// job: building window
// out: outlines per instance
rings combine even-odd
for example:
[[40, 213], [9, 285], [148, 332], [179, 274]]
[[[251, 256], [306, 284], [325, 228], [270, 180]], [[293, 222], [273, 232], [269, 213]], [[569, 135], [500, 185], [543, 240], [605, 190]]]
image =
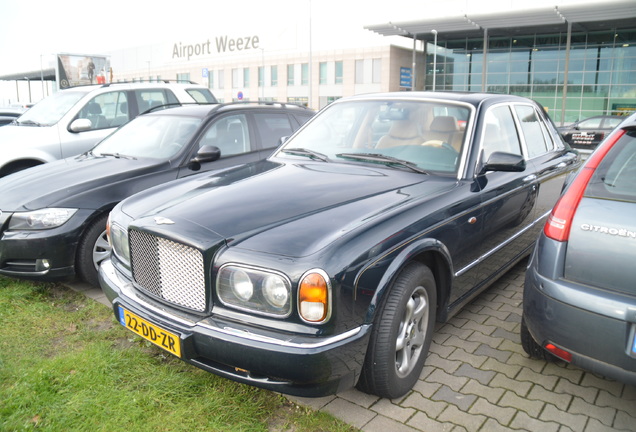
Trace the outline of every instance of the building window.
[[343, 63], [342, 61], [338, 61], [336, 62], [335, 63], [335, 84], [342, 84], [343, 82]]
[[307, 63], [305, 63], [301, 65], [301, 85], [308, 85], [309, 81], [309, 68]]
[[264, 87], [264, 67], [259, 67], [258, 70], [258, 86], [260, 87]]
[[270, 78], [271, 86], [274, 87], [278, 85], [278, 71], [277, 66], [271, 66], [270, 72], [271, 74]]
[[232, 88], [234, 88], [235, 89], [240, 87], [239, 78], [239, 72], [238, 68], [233, 68], [232, 71]]
[[244, 68], [243, 71], [243, 86], [247, 88], [250, 84], [250, 72], [249, 68]]
[[[190, 73], [177, 73], [176, 77], [178, 82], [190, 82]], [[142, 80], [143, 82], [143, 79]]]
[[289, 86], [293, 86], [294, 84], [294, 65], [287, 65], [287, 85]]
[[327, 62], [320, 62], [319, 67], [319, 84], [327, 84], [327, 70], [328, 72], [327, 66]]
[[209, 69], [208, 76], [208, 87], [210, 88], [214, 88], [214, 71], [210, 70]]
[[218, 73], [218, 88], [220, 89], [224, 89], [225, 87], [225, 81], [224, 74], [224, 70], [219, 70]]
[[373, 59], [372, 76], [372, 83], [380, 83], [381, 81], [381, 59]]
[[356, 60], [355, 63], [355, 84], [363, 84], [364, 82], [364, 60]]
[[308, 106], [308, 98], [306, 97], [288, 97], [287, 100], [287, 102], [295, 104], [304, 106]]

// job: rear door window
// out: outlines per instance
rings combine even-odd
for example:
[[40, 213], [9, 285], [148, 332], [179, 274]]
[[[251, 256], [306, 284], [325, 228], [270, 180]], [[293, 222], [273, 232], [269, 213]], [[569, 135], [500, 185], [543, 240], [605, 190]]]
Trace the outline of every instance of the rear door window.
[[600, 129], [602, 119], [600, 118], [592, 118], [580, 122], [578, 125], [579, 129]]
[[536, 111], [532, 106], [526, 105], [515, 105], [514, 109], [517, 115], [525, 141], [529, 159], [546, 153], [553, 146], [543, 122], [539, 117]]
[[170, 90], [162, 89], [146, 89], [142, 90], [136, 90], [135, 93], [140, 114], [152, 108], [159, 106], [170, 104], [179, 104], [178, 100], [174, 94]]
[[619, 125], [623, 120], [624, 119], [618, 118], [607, 118], [604, 120], [603, 127], [605, 129], [613, 129]]

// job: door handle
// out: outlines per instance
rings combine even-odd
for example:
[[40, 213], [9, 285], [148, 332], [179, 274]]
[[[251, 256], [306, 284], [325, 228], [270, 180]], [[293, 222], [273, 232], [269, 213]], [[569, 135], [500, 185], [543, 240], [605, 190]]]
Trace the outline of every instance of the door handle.
[[537, 178], [537, 177], [534, 173], [523, 178], [523, 182], [526, 183], [528, 183], [536, 180]]

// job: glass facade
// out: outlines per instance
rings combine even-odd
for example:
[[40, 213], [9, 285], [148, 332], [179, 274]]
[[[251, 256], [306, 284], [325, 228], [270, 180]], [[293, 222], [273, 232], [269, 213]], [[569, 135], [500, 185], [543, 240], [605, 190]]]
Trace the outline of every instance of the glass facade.
[[[488, 45], [484, 64], [484, 38], [437, 41], [435, 90], [482, 91], [482, 76], [486, 67], [485, 91], [491, 92], [515, 94], [535, 99], [544, 106], [556, 123], [570, 123], [580, 119], [603, 114], [625, 114], [636, 110], [636, 29], [582, 33], [572, 32], [569, 54], [567, 48], [567, 32], [507, 37], [492, 36], [488, 38]], [[434, 47], [430, 42], [427, 47], [426, 88], [431, 90], [433, 81]]]

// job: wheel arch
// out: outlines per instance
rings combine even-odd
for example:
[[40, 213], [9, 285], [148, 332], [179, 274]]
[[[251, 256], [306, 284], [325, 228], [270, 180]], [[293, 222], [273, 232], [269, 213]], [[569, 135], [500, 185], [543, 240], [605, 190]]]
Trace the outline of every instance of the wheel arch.
[[74, 253], [75, 258], [75, 262], [77, 262], [78, 256], [78, 247], [79, 243], [84, 237], [93, 224], [101, 217], [109, 214], [112, 209], [116, 206], [118, 202], [108, 204], [96, 210], [90, 215], [85, 222], [83, 227], [81, 233], [78, 238]]
[[[418, 262], [427, 266], [432, 272], [435, 279], [437, 292], [437, 320], [442, 322], [447, 319], [446, 308], [449, 299], [453, 268], [450, 254], [446, 246], [441, 242], [435, 239], [422, 239], [405, 246], [399, 250], [396, 256], [391, 260], [379, 281], [365, 319], [369, 323], [373, 322], [376, 313], [386, 299], [394, 282], [402, 270], [409, 264], [413, 262]], [[376, 260], [360, 272], [375, 265]]]
[[46, 163], [48, 161], [43, 161], [39, 159], [31, 158], [24, 159], [19, 159], [13, 160], [7, 163], [0, 168], [0, 178], [18, 171], [36, 166]]

